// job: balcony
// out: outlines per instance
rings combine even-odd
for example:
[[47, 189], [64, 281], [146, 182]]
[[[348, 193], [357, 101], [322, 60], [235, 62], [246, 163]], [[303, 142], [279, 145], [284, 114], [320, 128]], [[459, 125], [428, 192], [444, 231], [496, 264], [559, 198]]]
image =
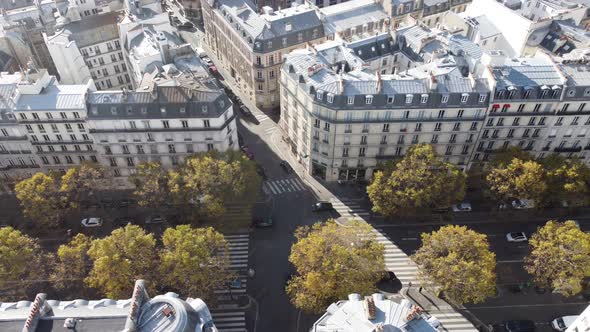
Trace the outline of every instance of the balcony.
[[399, 158], [399, 156], [393, 155], [377, 155], [374, 157], [378, 160], [389, 160], [397, 158]]
[[581, 145], [577, 147], [560, 147], [554, 148], [554, 152], [560, 153], [561, 152], [569, 153], [576, 152], [580, 152], [582, 149]]
[[27, 136], [25, 135], [21, 135], [23, 136], [0, 136], [0, 141], [16, 141], [27, 140]]
[[63, 141], [58, 141], [52, 140], [54, 141], [41, 141], [31, 142], [32, 145], [58, 145], [77, 144], [93, 144], [93, 140], [79, 140], [71, 141], [73, 140]]

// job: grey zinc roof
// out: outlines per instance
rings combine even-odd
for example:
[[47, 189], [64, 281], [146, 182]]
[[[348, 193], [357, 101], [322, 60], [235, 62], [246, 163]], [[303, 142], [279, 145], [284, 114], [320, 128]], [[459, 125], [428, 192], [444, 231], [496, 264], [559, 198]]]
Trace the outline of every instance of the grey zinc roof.
[[[132, 119], [143, 118], [147, 119], [170, 118], [212, 118], [220, 116], [232, 103], [222, 91], [203, 91], [177, 86], [154, 87], [154, 92], [148, 89], [141, 91], [101, 91], [89, 93], [87, 101], [89, 110], [88, 118], [128, 118]], [[207, 106], [205, 110], [202, 106]]]
[[81, 109], [85, 109], [85, 99], [88, 89], [88, 85], [48, 85], [40, 94], [30, 95], [21, 95], [16, 105], [16, 110], [19, 111], [33, 110], [52, 111]]
[[571, 84], [578, 86], [590, 86], [590, 65], [586, 64], [561, 64], [560, 68]]
[[483, 53], [481, 48], [478, 44], [474, 43], [470, 40], [463, 36], [459, 35], [453, 35], [449, 37], [449, 51], [454, 54], [458, 55], [460, 50], [466, 55], [475, 60], [478, 60], [482, 57]]
[[11, 109], [13, 106], [12, 96], [16, 89], [16, 86], [13, 84], [1, 84], [0, 87], [0, 109]]
[[485, 15], [483, 15], [476, 17], [472, 18], [478, 25], [478, 29], [480, 36], [484, 39], [485, 39], [501, 34], [501, 33], [493, 22], [488, 19]]
[[493, 66], [493, 73], [496, 80], [498, 88], [502, 88], [512, 86], [516, 87], [539, 86], [545, 85], [551, 87], [554, 85], [561, 85], [564, 83], [562, 78], [552, 63], [545, 59], [539, 58], [522, 58], [518, 59], [508, 59], [503, 66]]
[[[324, 20], [326, 22], [326, 26], [333, 32], [338, 32], [362, 25], [369, 22], [377, 22], [388, 19], [388, 16], [380, 5], [372, 1], [360, 0], [355, 0], [351, 1], [347, 1], [336, 5], [330, 6], [320, 9], [321, 12], [325, 15]], [[334, 7], [342, 7], [341, 9]]]
[[353, 50], [356, 55], [365, 61], [368, 61], [375, 58], [381, 57], [387, 54], [391, 54], [399, 50], [397, 42], [395, 44], [393, 37], [388, 33], [382, 33], [382, 34], [347, 44], [348, 47]]
[[121, 14], [117, 12], [111, 12], [106, 14], [86, 16], [81, 21], [71, 22], [66, 25], [63, 30], [58, 32], [53, 36], [50, 39], [61, 35], [77, 42], [78, 47], [84, 47], [101, 42], [118, 38], [118, 28], [117, 24]]
[[[311, 8], [306, 5], [300, 5], [277, 11], [271, 14], [258, 14], [254, 5], [248, 0], [217, 0], [218, 9], [229, 25], [240, 33], [246, 42], [253, 47], [255, 51], [262, 53], [268, 52], [307, 42], [324, 36], [324, 32], [322, 23], [314, 9]], [[301, 41], [297, 38], [299, 33], [303, 33], [303, 38]], [[317, 32], [315, 39], [312, 35], [315, 28]], [[283, 44], [283, 38], [286, 38], [286, 45]], [[268, 42], [272, 42], [270, 46]]]

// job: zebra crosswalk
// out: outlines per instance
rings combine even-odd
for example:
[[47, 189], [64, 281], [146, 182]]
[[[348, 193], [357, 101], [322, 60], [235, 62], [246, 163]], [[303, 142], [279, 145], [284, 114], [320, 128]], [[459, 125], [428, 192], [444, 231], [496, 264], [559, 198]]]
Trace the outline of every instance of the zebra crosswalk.
[[400, 248], [391, 241], [387, 235], [379, 229], [375, 229], [374, 233], [376, 241], [384, 246], [384, 261], [386, 270], [394, 272], [396, 276], [401, 282], [403, 287], [407, 287], [411, 285], [419, 286], [420, 282], [417, 276], [418, 268], [416, 264], [411, 260], [407, 254], [403, 252]]
[[230, 270], [237, 274], [239, 282], [235, 283], [231, 288], [224, 288], [215, 290], [214, 293], [219, 304], [211, 310], [213, 321], [217, 328], [221, 332], [246, 332], [246, 314], [245, 310], [239, 308], [236, 302], [238, 296], [246, 295], [248, 278], [247, 276], [249, 249], [249, 233], [243, 233], [239, 234], [234, 234], [224, 235], [228, 245], [228, 253], [230, 261]]
[[246, 323], [246, 314], [243, 310], [237, 309], [233, 309], [230, 308], [226, 309], [215, 309], [211, 310], [213, 321], [219, 332], [247, 332]]
[[287, 179], [273, 180], [269, 180], [264, 182], [263, 187], [263, 191], [268, 195], [278, 195], [286, 193], [304, 191], [308, 189], [301, 180], [297, 178], [285, 178]]
[[265, 121], [270, 119], [268, 115], [264, 114], [257, 114], [254, 116], [259, 123], [261, 123]]
[[368, 208], [362, 207], [362, 203], [363, 199], [345, 199], [331, 198], [331, 202], [335, 211], [339, 213], [342, 217], [346, 217], [354, 219], [364, 220], [368, 220], [370, 216], [370, 212]]

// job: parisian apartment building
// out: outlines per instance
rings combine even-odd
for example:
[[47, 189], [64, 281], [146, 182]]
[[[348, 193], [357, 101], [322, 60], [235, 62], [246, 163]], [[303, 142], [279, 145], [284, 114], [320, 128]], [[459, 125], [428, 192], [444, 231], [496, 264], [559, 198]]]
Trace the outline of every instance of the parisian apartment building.
[[237, 148], [237, 132], [232, 103], [221, 89], [209, 77], [195, 78], [194, 74], [168, 67], [168, 71], [151, 77], [156, 79], [147, 79], [139, 90], [127, 90], [98, 91], [91, 79], [84, 85], [61, 84], [44, 69], [36, 69], [32, 66], [25, 71], [13, 74], [3, 73], [0, 78], [0, 176], [7, 181], [29, 176], [37, 172], [57, 171], [62, 172], [68, 168], [86, 162], [94, 162], [106, 166], [114, 175], [116, 185], [123, 187], [128, 185], [126, 179], [141, 162], [158, 161], [165, 167], [171, 167], [183, 161], [188, 155], [213, 150], [223, 151]]
[[248, 0], [216, 0], [202, 2], [205, 31], [205, 39], [210, 55], [218, 68], [225, 78], [234, 82], [233, 87], [260, 109], [271, 110], [279, 107], [279, 75], [284, 56], [296, 48], [304, 47], [308, 43], [312, 44], [320, 42], [325, 39], [323, 25], [315, 10], [310, 5], [293, 3], [291, 7], [277, 10], [265, 6], [260, 14], [256, 6]]
[[[449, 36], [436, 56], [424, 63], [393, 74], [387, 69], [381, 70], [383, 64], [396, 67], [402, 53], [412, 51], [393, 39], [383, 38], [349, 43], [334, 41], [294, 51], [286, 57], [281, 76], [281, 127], [291, 146], [291, 151], [311, 174], [329, 180], [369, 180], [375, 170], [379, 170], [385, 161], [403, 156], [414, 143], [430, 143], [445, 160], [465, 169], [475, 162], [488, 160], [496, 151], [509, 146], [518, 146], [540, 158], [555, 153], [566, 157], [588, 160], [590, 147], [588, 136], [590, 113], [587, 103], [590, 99], [590, 68], [584, 59], [577, 61], [558, 61], [542, 51], [532, 58], [511, 58], [499, 51], [486, 53], [474, 51], [478, 45], [461, 36]], [[455, 52], [459, 47], [470, 52]]]

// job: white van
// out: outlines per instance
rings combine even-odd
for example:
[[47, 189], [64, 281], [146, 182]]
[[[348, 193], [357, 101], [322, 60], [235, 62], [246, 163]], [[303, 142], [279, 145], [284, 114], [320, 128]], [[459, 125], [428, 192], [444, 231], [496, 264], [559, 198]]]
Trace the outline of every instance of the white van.
[[560, 331], [565, 331], [578, 317], [577, 315], [574, 315], [570, 316], [565, 316], [554, 319], [551, 323], [552, 326], [555, 330]]

